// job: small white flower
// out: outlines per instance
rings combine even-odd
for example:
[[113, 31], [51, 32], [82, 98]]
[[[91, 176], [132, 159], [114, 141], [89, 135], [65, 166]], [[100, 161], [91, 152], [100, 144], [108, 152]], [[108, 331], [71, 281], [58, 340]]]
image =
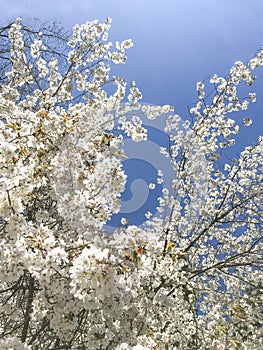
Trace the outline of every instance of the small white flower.
[[225, 143], [227, 142], [221, 142], [220, 144], [220, 148], [225, 148], [227, 144]]
[[202, 82], [198, 82], [196, 85], [196, 88], [198, 92], [202, 92], [204, 88], [204, 84]]
[[153, 190], [154, 188], [155, 190], [155, 184], [154, 183], [150, 183], [149, 185], [149, 189]]
[[235, 143], [235, 139], [230, 139], [229, 141], [228, 139], [228, 144], [229, 146], [233, 146]]
[[161, 178], [157, 178], [157, 182], [158, 184], [162, 184], [163, 183], [163, 179]]
[[169, 190], [167, 188], [163, 188], [163, 190], [162, 191], [164, 195], [168, 195], [169, 194]]
[[252, 102], [256, 102], [256, 93], [249, 93], [249, 97]]
[[127, 225], [129, 220], [128, 219], [123, 217], [122, 219], [121, 217], [121, 224], [123, 225]]
[[148, 220], [149, 219], [152, 217], [152, 213], [149, 211], [148, 210], [145, 214], [145, 216]]
[[252, 120], [249, 118], [244, 118], [243, 120], [243, 124], [246, 126], [250, 126], [252, 124]]

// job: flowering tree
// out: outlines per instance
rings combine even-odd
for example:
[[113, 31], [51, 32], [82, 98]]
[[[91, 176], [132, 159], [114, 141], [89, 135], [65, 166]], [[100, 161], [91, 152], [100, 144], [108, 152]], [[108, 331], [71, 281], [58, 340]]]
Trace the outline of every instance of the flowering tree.
[[[154, 107], [138, 104], [141, 94], [133, 82], [128, 92], [124, 79], [110, 75], [110, 63], [125, 64], [125, 50], [132, 46], [131, 40], [116, 42], [115, 47], [108, 39], [110, 18], [103, 23], [96, 21], [74, 27], [71, 39], [64, 38], [63, 55], [49, 53], [45, 33], [30, 32], [30, 41], [25, 40], [24, 28], [19, 18], [9, 29], [10, 52], [6, 54], [9, 64], [0, 91], [1, 124], [0, 129], [0, 215], [0, 242], [1, 316], [0, 321], [1, 349], [262, 349], [262, 220], [263, 192], [262, 188], [263, 138], [259, 138], [257, 144], [246, 148], [233, 161], [226, 161], [229, 147], [234, 144], [241, 122], [228, 117], [231, 113], [246, 109], [256, 98], [252, 92], [242, 100], [237, 93], [238, 86], [244, 82], [248, 85], [253, 84], [255, 69], [263, 64], [263, 50], [247, 63], [237, 62], [225, 78], [214, 76], [211, 80], [213, 89], [206, 100], [204, 83], [197, 83], [199, 102], [190, 110], [191, 118], [183, 123], [179, 116], [173, 114], [167, 119], [166, 132], [169, 137], [169, 147], [160, 151], [170, 159], [174, 169], [174, 179], [170, 190], [163, 189], [163, 197], [159, 199], [159, 215], [138, 228], [125, 223], [111, 235], [105, 234], [103, 227], [113, 213], [118, 213], [120, 195], [124, 188], [126, 176], [122, 169], [122, 137], [114, 132], [118, 127], [136, 142], [146, 139], [147, 133], [137, 115], [140, 108], [151, 119], [163, 113], [172, 113], [170, 106]], [[108, 84], [114, 86], [109, 94]], [[243, 122], [249, 124], [247, 117]]]

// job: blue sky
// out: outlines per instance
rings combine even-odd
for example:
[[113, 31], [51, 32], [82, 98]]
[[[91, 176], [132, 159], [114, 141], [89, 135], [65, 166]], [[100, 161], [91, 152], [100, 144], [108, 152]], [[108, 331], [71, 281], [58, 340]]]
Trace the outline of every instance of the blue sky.
[[[238, 60], [247, 61], [263, 44], [263, 0], [161, 0], [55, 0], [1, 0], [1, 20], [2, 24], [18, 16], [25, 17], [35, 17], [45, 20], [60, 22], [66, 28], [71, 28], [74, 24], [96, 19], [103, 20], [108, 16], [113, 18], [110, 40], [134, 39], [134, 47], [129, 51], [127, 64], [123, 67], [119, 67], [117, 73], [123, 76], [128, 80], [135, 80], [142, 92], [144, 102], [155, 104], [170, 104], [174, 106], [176, 113], [180, 114], [183, 118], [187, 117], [187, 106], [196, 101], [196, 82], [211, 76], [215, 73], [219, 75], [225, 75], [234, 62]], [[257, 101], [246, 114], [252, 117], [253, 123], [251, 127], [242, 131], [240, 147], [256, 141], [258, 135], [263, 134], [263, 122], [262, 118], [263, 102], [263, 69], [257, 73], [258, 77], [254, 88], [257, 93]]]

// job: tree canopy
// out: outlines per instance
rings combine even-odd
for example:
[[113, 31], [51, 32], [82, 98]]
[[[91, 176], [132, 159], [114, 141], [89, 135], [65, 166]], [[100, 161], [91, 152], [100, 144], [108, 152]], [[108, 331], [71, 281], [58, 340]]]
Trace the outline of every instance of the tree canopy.
[[[113, 44], [107, 39], [111, 21], [108, 17], [103, 23], [95, 21], [75, 26], [71, 34], [55, 26], [37, 27], [23, 24], [21, 18], [0, 30], [0, 216], [0, 277], [1, 281], [0, 344], [2, 349], [190, 349], [249, 349], [262, 350], [262, 301], [263, 137], [257, 143], [245, 148], [238, 157], [230, 159], [230, 149], [235, 143], [240, 127], [252, 123], [248, 117], [240, 120], [239, 113], [257, 99], [252, 90], [255, 70], [263, 64], [263, 50], [259, 51], [248, 63], [237, 61], [225, 77], [212, 76], [209, 86], [197, 82], [198, 102], [191, 108], [188, 121], [175, 114], [170, 106], [153, 106], [140, 104], [141, 93], [134, 82], [128, 85], [124, 79], [111, 74], [112, 64], [125, 64], [127, 50], [133, 45], [131, 39]], [[163, 189], [163, 195], [159, 200], [158, 215], [138, 227], [125, 222], [110, 235], [103, 230], [112, 214], [120, 211], [120, 196], [125, 187], [126, 176], [122, 167], [122, 133], [127, 134], [135, 143], [147, 139], [147, 132], [138, 116], [141, 110], [150, 120], [168, 113], [165, 131], [169, 138], [169, 146], [160, 150], [171, 162], [174, 172], [171, 189]], [[239, 96], [239, 86], [248, 88], [247, 97]]]

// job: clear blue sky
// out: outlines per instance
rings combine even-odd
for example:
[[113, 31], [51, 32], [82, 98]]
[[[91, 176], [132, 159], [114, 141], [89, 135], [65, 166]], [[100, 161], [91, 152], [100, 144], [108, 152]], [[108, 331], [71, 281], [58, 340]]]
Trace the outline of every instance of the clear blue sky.
[[[118, 40], [132, 38], [135, 45], [128, 53], [128, 61], [124, 68], [119, 68], [118, 73], [129, 80], [135, 80], [143, 94], [143, 101], [154, 104], [170, 104], [174, 106], [176, 113], [180, 114], [183, 118], [187, 117], [187, 106], [196, 101], [196, 82], [211, 76], [215, 73], [219, 75], [225, 75], [234, 62], [238, 60], [247, 61], [263, 44], [263, 0], [257, 0], [121, 0], [1, 0], [1, 19], [3, 23], [18, 16], [25, 17], [36, 17], [44, 20], [59, 21], [66, 28], [71, 28], [74, 24], [96, 19], [103, 20], [108, 16], [113, 19], [110, 40]], [[258, 80], [255, 85], [258, 100], [246, 114], [254, 119], [251, 127], [242, 131], [240, 145], [249, 144], [256, 141], [258, 135], [263, 134], [263, 122], [262, 118], [263, 104], [263, 70], [258, 72]]]

